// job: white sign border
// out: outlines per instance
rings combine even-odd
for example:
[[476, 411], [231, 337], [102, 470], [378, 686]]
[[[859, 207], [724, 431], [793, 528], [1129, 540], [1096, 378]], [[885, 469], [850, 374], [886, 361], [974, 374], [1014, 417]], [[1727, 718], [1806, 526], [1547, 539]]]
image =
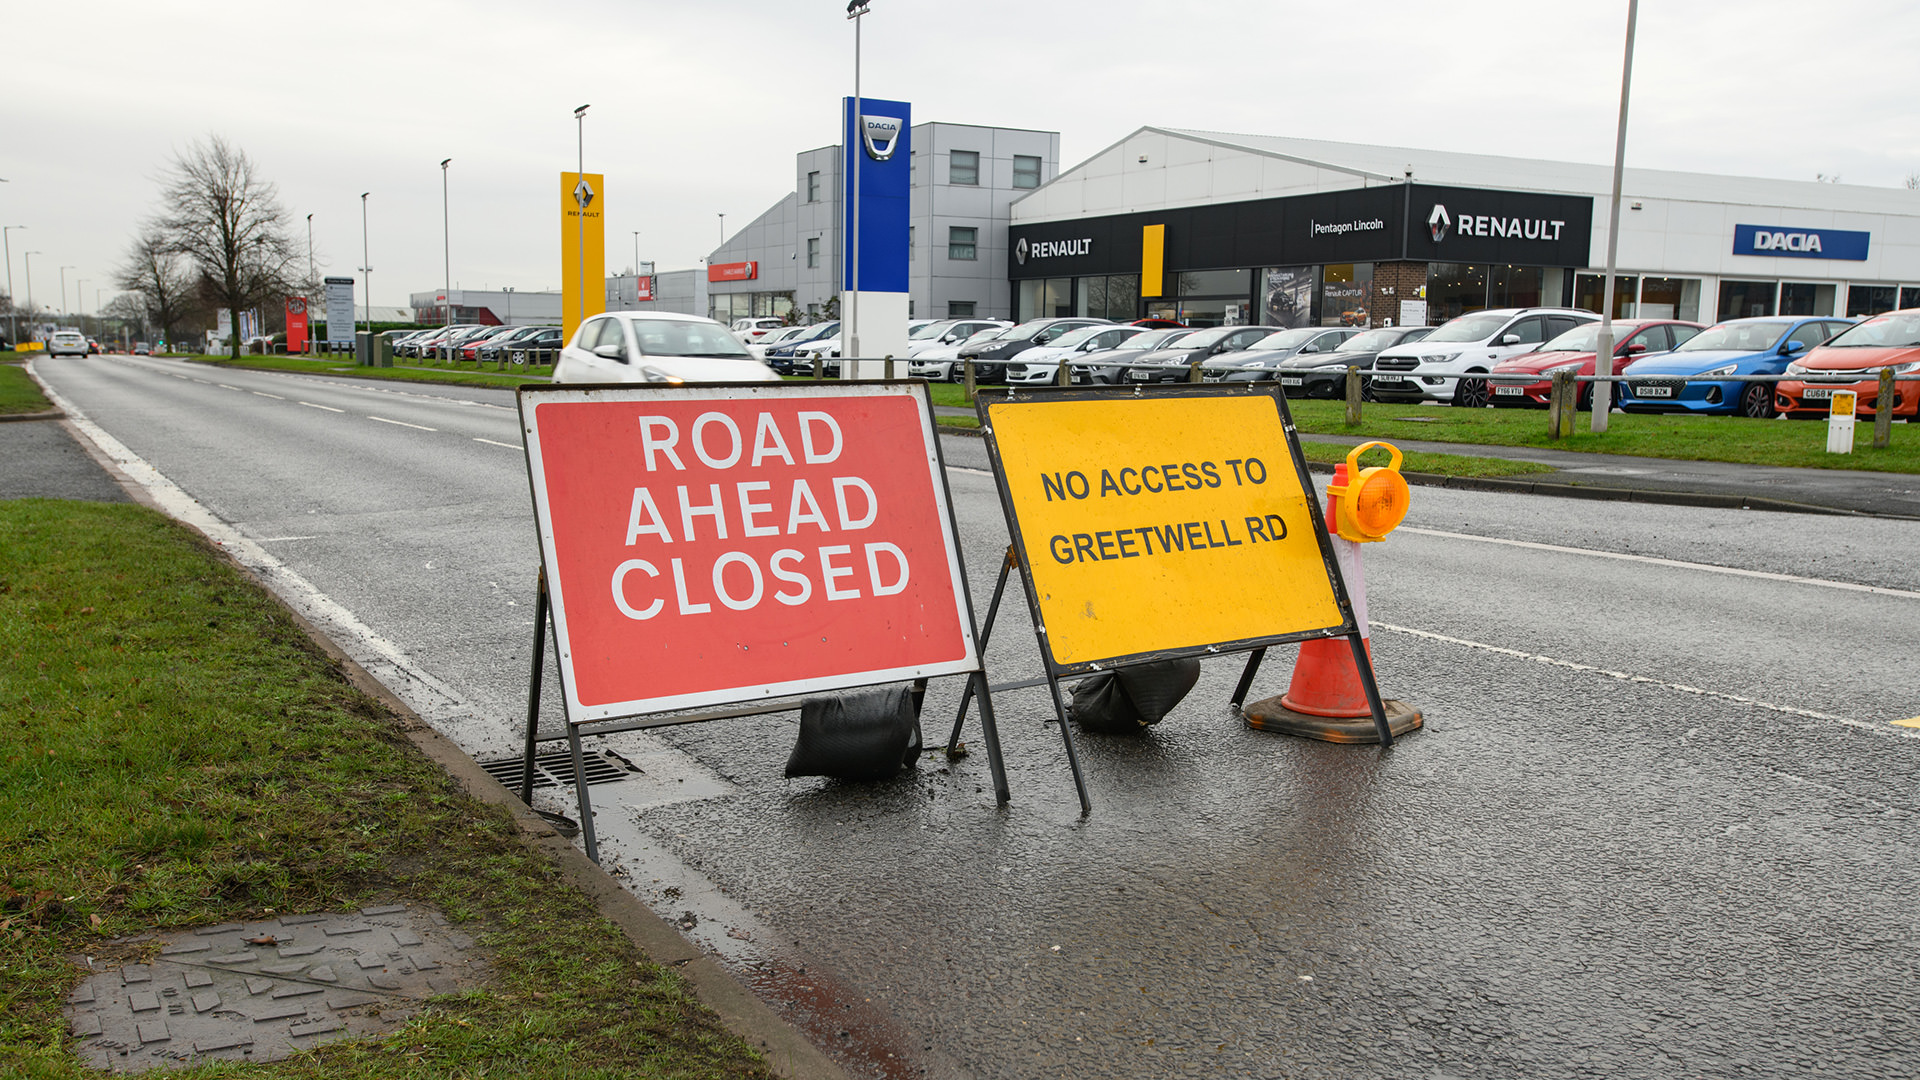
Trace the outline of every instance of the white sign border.
[[[696, 384], [669, 386], [645, 384], [585, 385], [564, 388], [530, 387], [517, 398], [534, 508], [568, 722], [574, 725], [718, 705], [744, 704], [900, 681], [982, 671], [970, 595], [937, 438], [929, 390], [924, 382], [862, 383]], [[589, 706], [578, 700], [573, 673], [571, 640], [566, 618], [566, 601], [557, 565], [537, 418], [539, 405], [551, 402], [748, 400], [765, 397], [788, 398], [863, 397], [912, 397], [918, 400], [924, 452], [938, 511], [965, 652], [961, 658], [936, 664], [868, 670], [757, 686], [738, 686]]]

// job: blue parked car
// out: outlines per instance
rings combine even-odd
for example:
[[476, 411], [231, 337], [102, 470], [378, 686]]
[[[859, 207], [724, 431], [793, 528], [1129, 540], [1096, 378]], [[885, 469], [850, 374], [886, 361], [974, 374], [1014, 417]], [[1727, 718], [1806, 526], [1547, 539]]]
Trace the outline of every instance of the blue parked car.
[[[1853, 320], [1836, 317], [1766, 316], [1723, 321], [1701, 332], [1673, 350], [1632, 363], [1622, 373], [1628, 375], [1720, 376], [1781, 374], [1789, 362], [1851, 325]], [[1616, 403], [1629, 413], [1718, 413], [1770, 419], [1775, 413], [1773, 383], [1764, 382], [1634, 381], [1615, 384]]]
[[794, 352], [799, 347], [822, 338], [836, 336], [839, 331], [840, 321], [834, 320], [818, 324], [809, 332], [767, 349], [765, 360], [780, 375], [794, 374]]

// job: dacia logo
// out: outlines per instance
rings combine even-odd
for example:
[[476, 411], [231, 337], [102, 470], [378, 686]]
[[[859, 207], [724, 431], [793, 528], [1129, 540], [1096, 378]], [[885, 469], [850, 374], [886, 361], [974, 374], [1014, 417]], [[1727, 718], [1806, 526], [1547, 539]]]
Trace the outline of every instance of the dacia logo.
[[1814, 232], [1779, 232], [1756, 231], [1753, 240], [1754, 251], [1765, 251], [1769, 250], [1799, 253], [1822, 253], [1820, 233]]
[[902, 131], [902, 121], [898, 118], [862, 114], [863, 139], [868, 155], [877, 161], [886, 161], [892, 156]]

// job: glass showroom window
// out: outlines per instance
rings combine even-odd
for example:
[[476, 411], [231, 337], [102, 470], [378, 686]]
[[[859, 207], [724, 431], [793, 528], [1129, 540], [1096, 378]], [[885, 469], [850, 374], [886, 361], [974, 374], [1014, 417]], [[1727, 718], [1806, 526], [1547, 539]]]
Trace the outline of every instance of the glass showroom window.
[[1900, 289], [1900, 302], [1899, 307], [1903, 309], [1915, 307], [1920, 307], [1920, 288], [1907, 286]]
[[1640, 301], [1637, 311], [1638, 316], [1644, 318], [1674, 318], [1692, 321], [1699, 318], [1701, 280], [1685, 278], [1646, 277], [1641, 282]]
[[1085, 317], [1104, 318], [1120, 322], [1135, 318], [1139, 287], [1137, 275], [1111, 275], [1080, 278], [1076, 292], [1076, 314]]
[[1777, 284], [1773, 282], [1723, 280], [1720, 284], [1718, 320], [1773, 315]]
[[1781, 285], [1778, 314], [1797, 316], [1832, 315], [1838, 287], [1829, 283], [1796, 283], [1788, 282]]
[[806, 267], [811, 268], [817, 268], [819, 264], [820, 238], [812, 237], [806, 240]]
[[[1601, 312], [1604, 304], [1605, 274], [1580, 274], [1576, 276], [1575, 307], [1597, 313]], [[1615, 301], [1613, 317], [1619, 319], [1635, 317], [1635, 298], [1638, 287], [1637, 276], [1616, 274], [1615, 279]]]
[[1036, 188], [1040, 185], [1041, 171], [1041, 157], [1016, 154], [1013, 158], [1013, 188]]
[[976, 301], [948, 301], [948, 318], [972, 318], [975, 314]]
[[817, 171], [809, 171], [806, 180], [807, 202], [812, 203], [820, 201], [819, 183], [821, 174]]
[[1428, 265], [1427, 296], [1429, 325], [1438, 325], [1468, 312], [1487, 308], [1487, 286], [1490, 268], [1488, 264], [1433, 262]]
[[964, 185], [977, 186], [979, 182], [979, 153], [974, 151], [965, 151], [955, 150], [950, 152], [950, 162], [949, 183], [953, 185]]
[[1853, 285], [1849, 287], [1846, 315], [1850, 317], [1861, 317], [1881, 314], [1895, 309], [1897, 288], [1893, 286]]
[[976, 261], [977, 257], [976, 245], [977, 241], [977, 229], [973, 227], [950, 227], [949, 233], [948, 256], [950, 260]]
[[1365, 327], [1369, 325], [1370, 312], [1368, 306], [1372, 287], [1373, 265], [1369, 263], [1329, 264], [1322, 269], [1319, 320], [1320, 325]]

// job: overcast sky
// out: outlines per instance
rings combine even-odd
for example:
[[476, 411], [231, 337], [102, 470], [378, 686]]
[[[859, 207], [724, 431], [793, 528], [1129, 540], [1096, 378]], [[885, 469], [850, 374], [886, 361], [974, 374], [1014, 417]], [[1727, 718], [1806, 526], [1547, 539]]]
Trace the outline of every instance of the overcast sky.
[[[837, 99], [851, 92], [854, 34], [842, 0], [573, 0], [565, 5], [513, 0], [331, 0], [323, 5], [227, 0], [17, 0], [8, 10], [0, 224], [29, 226], [11, 234], [15, 288], [25, 298], [24, 251], [33, 249], [33, 297], [44, 306], [85, 278], [88, 311], [154, 201], [158, 177], [175, 151], [216, 132], [245, 150], [276, 185], [297, 241], [310, 212], [321, 273], [350, 274], [361, 262], [361, 191], [368, 199], [373, 302], [396, 306], [443, 280], [440, 158], [451, 157], [451, 257], [456, 287], [558, 288], [558, 172], [575, 167], [575, 106], [587, 102], [586, 170], [605, 173], [608, 271], [629, 267], [637, 229], [641, 255], [664, 270], [697, 266], [721, 234], [742, 227], [793, 189], [794, 153], [834, 142]], [[912, 102], [914, 118], [1061, 131], [1063, 170], [1146, 124], [1602, 163], [1611, 162], [1627, 3], [1337, 2], [1073, 0], [875, 0], [864, 22], [863, 91]], [[1801, 180], [1838, 173], [1844, 183], [1896, 188], [1920, 169], [1920, 118], [1915, 109], [1920, 10], [1911, 0], [1649, 0], [1640, 8], [1628, 165]]]

